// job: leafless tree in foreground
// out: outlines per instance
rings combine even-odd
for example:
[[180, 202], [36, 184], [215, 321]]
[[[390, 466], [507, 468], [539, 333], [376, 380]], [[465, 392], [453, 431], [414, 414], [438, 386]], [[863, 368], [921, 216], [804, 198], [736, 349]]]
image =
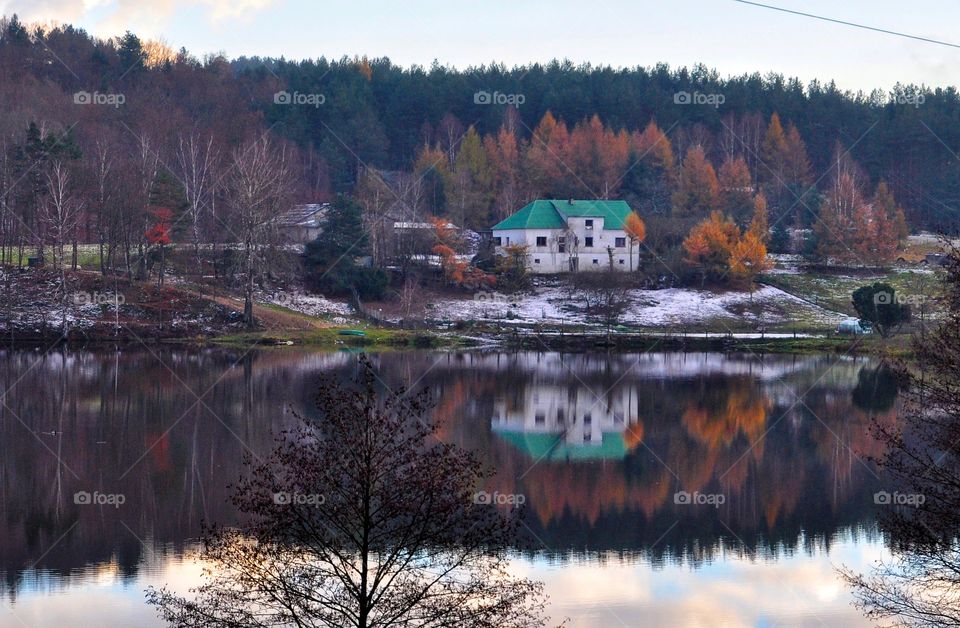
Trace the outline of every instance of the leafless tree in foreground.
[[318, 417], [285, 434], [277, 449], [238, 484], [233, 500], [246, 519], [238, 529], [211, 526], [203, 535], [203, 558], [213, 564], [190, 600], [163, 590], [149, 590], [148, 599], [167, 621], [176, 626], [228, 626], [485, 627], [541, 626], [544, 601], [541, 584], [509, 575], [507, 556], [516, 539], [518, 520], [474, 499], [479, 483], [489, 474], [470, 452], [435, 440], [436, 424], [426, 418], [430, 403], [425, 393], [408, 396], [402, 388], [379, 395], [372, 366], [362, 358], [360, 374], [351, 386], [323, 380], [317, 398]]
[[[911, 388], [899, 428], [878, 424], [875, 431], [887, 447], [887, 453], [879, 462], [893, 484], [886, 493], [907, 496], [907, 505], [891, 508], [881, 519], [881, 527], [893, 554], [892, 558], [877, 565], [871, 574], [861, 574], [845, 569], [840, 572], [853, 588], [857, 603], [869, 618], [900, 626], [960, 626], [960, 255], [956, 249], [951, 255], [945, 297], [947, 314], [935, 332], [915, 338], [916, 370], [910, 378]], [[886, 499], [895, 504], [898, 500]]]

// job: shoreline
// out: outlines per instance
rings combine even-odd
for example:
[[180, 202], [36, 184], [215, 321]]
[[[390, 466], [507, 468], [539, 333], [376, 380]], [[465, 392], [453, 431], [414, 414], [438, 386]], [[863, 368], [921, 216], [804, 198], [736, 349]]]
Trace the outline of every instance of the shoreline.
[[[128, 335], [116, 337], [84, 337], [56, 335], [0, 335], [0, 346], [13, 350], [47, 348], [61, 345], [72, 348], [136, 347], [140, 346], [253, 347], [280, 349], [288, 347], [308, 347], [331, 350], [470, 350], [545, 351], [569, 353], [602, 352], [644, 352], [660, 350], [688, 352], [730, 352], [768, 354], [796, 354], [825, 353], [907, 358], [912, 354], [909, 334], [887, 338], [858, 336], [854, 337], [797, 333], [745, 334], [737, 335], [726, 332], [692, 332], [681, 335], [657, 331], [627, 332], [584, 331], [571, 333], [540, 333], [527, 329], [495, 333], [490, 330], [449, 330], [423, 329], [409, 330], [359, 326], [345, 327], [338, 326], [306, 331], [261, 330], [213, 336], [186, 336], [170, 335], [143, 337]], [[346, 329], [361, 329], [364, 336], [341, 335]]]

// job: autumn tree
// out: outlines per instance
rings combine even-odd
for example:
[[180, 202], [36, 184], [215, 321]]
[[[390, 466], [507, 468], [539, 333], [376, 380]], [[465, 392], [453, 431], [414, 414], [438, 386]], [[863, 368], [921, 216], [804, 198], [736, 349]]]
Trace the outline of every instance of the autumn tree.
[[903, 243], [909, 235], [909, 229], [904, 210], [897, 202], [885, 181], [881, 179], [878, 183], [874, 193], [872, 203], [879, 215], [884, 217], [887, 223], [884, 235], [896, 241], [898, 246]]
[[729, 274], [731, 255], [740, 239], [740, 231], [736, 224], [715, 210], [708, 218], [697, 224], [683, 242], [683, 249], [685, 253], [685, 262], [696, 269], [701, 276], [701, 285], [708, 282], [723, 280]]
[[527, 149], [524, 153], [524, 163], [528, 183], [538, 196], [560, 198], [572, 196], [570, 167], [568, 163], [570, 146], [570, 135], [563, 121], [557, 120], [550, 111], [547, 111], [532, 133]]
[[717, 209], [719, 205], [719, 183], [713, 167], [707, 159], [703, 148], [698, 145], [689, 149], [682, 164], [678, 190], [674, 194], [672, 200], [674, 214], [681, 217], [695, 217], [704, 216]]
[[495, 193], [494, 206], [494, 219], [501, 220], [518, 208], [522, 197], [522, 192], [520, 184], [520, 158], [518, 142], [515, 134], [503, 126], [495, 136], [487, 135], [484, 140], [484, 147], [487, 154], [487, 159], [491, 166], [493, 183]]
[[682, 244], [686, 254], [685, 261], [700, 273], [702, 283], [728, 281], [734, 285], [751, 287], [756, 276], [771, 267], [763, 235], [766, 219], [765, 215], [766, 207], [764, 202], [757, 202], [750, 229], [742, 230], [731, 220], [717, 211], [712, 212], [710, 217], [695, 226]]
[[148, 244], [158, 250], [159, 254], [158, 286], [163, 286], [164, 280], [167, 248], [172, 242], [172, 224], [174, 213], [170, 208], [161, 206], [152, 206], [147, 209], [153, 218], [152, 224], [145, 233]]
[[671, 206], [671, 199], [676, 181], [675, 162], [672, 144], [669, 138], [652, 120], [642, 132], [635, 132], [631, 137], [631, 149], [628, 168], [624, 177], [623, 190], [631, 205], [645, 215], [664, 215], [669, 213]]
[[630, 270], [633, 270], [633, 247], [643, 242], [646, 238], [646, 226], [644, 222], [637, 213], [631, 212], [624, 222], [624, 229], [630, 244], [629, 252], [630, 258]]
[[208, 564], [202, 583], [186, 598], [165, 589], [150, 589], [147, 599], [171, 625], [186, 626], [417, 626], [425, 628], [502, 626], [515, 628], [543, 625], [544, 598], [541, 584], [509, 574], [509, 554], [519, 541], [519, 519], [517, 511], [504, 512], [476, 498], [478, 485], [492, 475], [470, 451], [438, 441], [438, 423], [430, 418], [431, 403], [425, 392], [411, 395], [401, 388], [382, 393], [373, 365], [363, 358], [358, 376], [351, 385], [329, 376], [321, 381], [312, 415], [284, 434], [275, 450], [259, 462], [246, 461], [250, 472], [237, 484], [232, 500], [243, 516], [238, 527], [213, 525], [203, 530], [201, 558]]
[[744, 224], [753, 207], [753, 184], [751, 175], [745, 159], [740, 156], [726, 159], [721, 166], [718, 173], [719, 195], [719, 208], [739, 224]]
[[434, 217], [431, 220], [433, 226], [436, 242], [432, 250], [440, 259], [441, 267], [447, 280], [457, 286], [472, 289], [492, 287], [496, 282], [496, 277], [473, 266], [467, 261], [459, 258], [457, 253], [462, 247], [458, 233], [447, 221]]
[[837, 174], [814, 226], [818, 242], [818, 252], [821, 257], [850, 262], [879, 265], [889, 262], [893, 259], [907, 229], [903, 211], [897, 205], [885, 182], [880, 181], [871, 202], [864, 195], [862, 182], [863, 176], [858, 166], [839, 152], [839, 147], [835, 161]]
[[752, 201], [753, 212], [748, 230], [748, 232], [755, 234], [758, 239], [765, 244], [769, 241], [770, 237], [769, 218], [766, 196], [761, 192], [756, 195]]
[[[556, 153], [548, 146], [540, 145], [547, 152], [546, 159], [553, 161], [554, 175], [566, 179], [567, 184], [558, 188], [571, 190], [569, 195], [586, 195], [607, 199], [616, 195], [623, 180], [630, 152], [630, 135], [624, 130], [616, 131], [605, 126], [599, 117], [595, 115], [576, 124], [570, 134], [566, 152]], [[564, 134], [558, 126], [548, 132], [557, 145], [562, 143]], [[531, 141], [537, 142], [536, 135]], [[562, 145], [556, 149], [562, 150]]]

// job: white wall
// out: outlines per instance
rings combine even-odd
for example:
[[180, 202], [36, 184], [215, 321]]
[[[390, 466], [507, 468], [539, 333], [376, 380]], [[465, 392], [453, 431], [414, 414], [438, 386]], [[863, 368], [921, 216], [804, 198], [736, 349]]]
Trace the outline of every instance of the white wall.
[[[539, 229], [494, 230], [493, 238], [501, 237], [501, 246], [495, 249], [498, 254], [504, 254], [503, 247], [509, 245], [524, 245], [528, 247], [527, 267], [530, 272], [538, 274], [552, 274], [570, 271], [570, 257], [576, 257], [579, 271], [598, 271], [608, 269], [610, 262], [608, 247], [615, 247], [617, 237], [625, 238], [625, 247], [613, 249], [613, 267], [617, 270], [629, 271], [638, 267], [640, 255], [639, 246], [633, 246], [633, 262], [631, 266], [631, 252], [629, 240], [623, 230], [602, 230], [603, 218], [594, 218], [594, 229], [586, 229], [584, 218], [571, 217], [568, 222], [571, 227], [570, 231]], [[566, 237], [566, 250], [563, 254], [559, 252], [558, 237]], [[537, 237], [546, 237], [546, 246], [537, 246]], [[593, 246], [586, 247], [587, 238], [593, 238]]]

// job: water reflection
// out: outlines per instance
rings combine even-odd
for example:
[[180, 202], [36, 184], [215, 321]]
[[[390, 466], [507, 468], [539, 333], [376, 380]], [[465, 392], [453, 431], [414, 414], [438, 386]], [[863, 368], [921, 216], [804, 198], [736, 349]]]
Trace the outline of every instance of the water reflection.
[[[795, 560], [797, 555], [826, 557], [838, 536], [853, 548], [872, 532], [875, 473], [858, 454], [878, 453], [869, 432], [870, 417], [894, 421], [896, 388], [873, 363], [839, 356], [767, 357], [690, 354], [599, 355], [519, 354], [459, 354], [416, 352], [379, 354], [375, 359], [386, 382], [428, 387], [435, 393], [437, 415], [446, 419], [441, 437], [477, 451], [499, 471], [484, 490], [524, 495], [529, 509], [527, 524], [538, 545], [534, 570], [561, 569], [550, 576], [560, 580], [590, 564], [655, 565], [693, 564], [701, 568], [682, 587], [710, 577], [710, 565], [733, 557]], [[291, 410], [309, 407], [310, 387], [320, 372], [354, 373], [356, 356], [344, 353], [164, 349], [156, 351], [94, 352], [0, 352], [0, 385], [9, 392], [0, 413], [0, 559], [7, 609], [21, 596], [76, 594], [97, 581], [121, 588], [136, 618], [143, 616], [140, 594], [143, 583], [171, 570], [195, 537], [202, 519], [229, 523], [235, 516], [227, 502], [228, 484], [240, 476], [242, 456], [268, 451], [274, 433], [292, 424]], [[76, 504], [73, 497], [78, 491], [125, 495], [121, 507]], [[675, 503], [677, 491], [724, 495], [720, 507]]]

